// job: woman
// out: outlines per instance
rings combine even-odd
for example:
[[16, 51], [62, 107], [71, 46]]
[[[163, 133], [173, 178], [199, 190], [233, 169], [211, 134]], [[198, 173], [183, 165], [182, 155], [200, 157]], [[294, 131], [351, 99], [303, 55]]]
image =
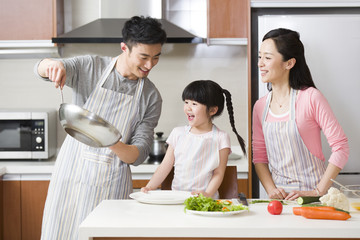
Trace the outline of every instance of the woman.
[[[348, 141], [343, 130], [334, 115], [326, 99], [316, 88], [305, 60], [303, 45], [297, 32], [287, 29], [278, 28], [269, 32], [264, 36], [260, 49], [258, 64], [262, 81], [266, 83], [270, 92], [255, 103], [253, 111], [253, 160], [256, 172], [270, 198], [293, 200], [301, 196], [317, 196], [325, 194], [332, 183], [331, 179], [335, 178], [347, 162], [349, 153]], [[320, 130], [322, 130], [332, 150], [327, 167], [321, 147], [321, 137]]]

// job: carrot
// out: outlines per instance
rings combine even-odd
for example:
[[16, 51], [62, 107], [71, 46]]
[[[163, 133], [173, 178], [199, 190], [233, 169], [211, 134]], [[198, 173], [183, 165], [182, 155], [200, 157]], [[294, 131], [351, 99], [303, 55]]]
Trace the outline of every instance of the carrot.
[[318, 219], [337, 220], [346, 220], [352, 217], [349, 214], [345, 212], [334, 210], [325, 210], [309, 208], [308, 207], [301, 210], [301, 216], [302, 216], [309, 219]]
[[293, 207], [293, 214], [296, 215], [301, 216], [301, 213], [302, 207]]
[[309, 208], [313, 209], [324, 210], [336, 210], [336, 208], [329, 206], [315, 206], [307, 207], [303, 206], [301, 207], [293, 207], [293, 213], [294, 215], [298, 215], [300, 216], [303, 209]]

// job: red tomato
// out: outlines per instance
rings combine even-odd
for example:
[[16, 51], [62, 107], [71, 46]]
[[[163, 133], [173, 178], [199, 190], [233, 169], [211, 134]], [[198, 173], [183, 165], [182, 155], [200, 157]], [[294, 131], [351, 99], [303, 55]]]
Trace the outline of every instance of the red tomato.
[[269, 213], [273, 215], [278, 215], [282, 213], [282, 211], [283, 207], [281, 202], [276, 200], [274, 200], [269, 203], [267, 208]]

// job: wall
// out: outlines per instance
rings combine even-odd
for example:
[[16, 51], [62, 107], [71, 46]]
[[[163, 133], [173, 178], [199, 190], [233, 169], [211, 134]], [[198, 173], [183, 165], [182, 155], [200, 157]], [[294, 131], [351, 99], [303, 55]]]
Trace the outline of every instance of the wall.
[[[159, 63], [151, 72], [149, 77], [157, 86], [163, 97], [163, 109], [159, 124], [155, 131], [163, 131], [167, 137], [174, 127], [186, 124], [186, 120], [183, 110], [183, 104], [181, 98], [182, 91], [189, 82], [200, 79], [210, 79], [216, 81], [224, 88], [228, 89], [233, 95], [233, 99], [236, 127], [241, 136], [247, 141], [248, 114], [247, 109], [247, 46], [208, 46], [204, 44], [165, 44]], [[40, 108], [47, 107], [58, 109], [61, 102], [59, 90], [55, 89], [51, 83], [36, 79], [33, 73], [33, 68], [38, 59], [0, 59], [0, 108]], [[81, 0], [75, 1], [65, 0], [65, 32], [99, 18], [99, 2], [95, 0]], [[91, 54], [115, 56], [121, 53], [119, 44], [66, 44], [61, 50], [63, 58], [79, 55]], [[227, 111], [224, 110], [223, 115], [214, 121], [220, 128], [230, 133], [232, 145], [238, 145], [235, 135], [231, 132]], [[58, 122], [58, 146], [60, 146], [66, 135]], [[71, 89], [65, 87], [64, 92], [65, 102], [71, 102]]]

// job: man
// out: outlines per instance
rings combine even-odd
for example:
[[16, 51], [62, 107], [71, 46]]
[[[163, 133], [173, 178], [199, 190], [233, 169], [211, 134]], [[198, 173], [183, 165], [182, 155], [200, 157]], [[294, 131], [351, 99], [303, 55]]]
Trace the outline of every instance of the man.
[[42, 240], [57, 239], [78, 239], [78, 228], [80, 224], [93, 209], [104, 199], [118, 199], [127, 198], [132, 191], [132, 180], [129, 164], [138, 165], [142, 163], [149, 154], [155, 128], [160, 117], [162, 100], [160, 94], [154, 85], [147, 77], [151, 69], [158, 63], [162, 48], [166, 40], [166, 34], [161, 25], [156, 19], [135, 16], [125, 23], [123, 30], [122, 54], [117, 57], [81, 56], [68, 59], [44, 59], [39, 62], [36, 68], [38, 75], [55, 83], [55, 87], [70, 86], [73, 90], [73, 103], [99, 115], [117, 128], [122, 135], [121, 141], [108, 148], [94, 148], [83, 144], [71, 137], [67, 136], [60, 150], [51, 179], [44, 211], [42, 233]]

